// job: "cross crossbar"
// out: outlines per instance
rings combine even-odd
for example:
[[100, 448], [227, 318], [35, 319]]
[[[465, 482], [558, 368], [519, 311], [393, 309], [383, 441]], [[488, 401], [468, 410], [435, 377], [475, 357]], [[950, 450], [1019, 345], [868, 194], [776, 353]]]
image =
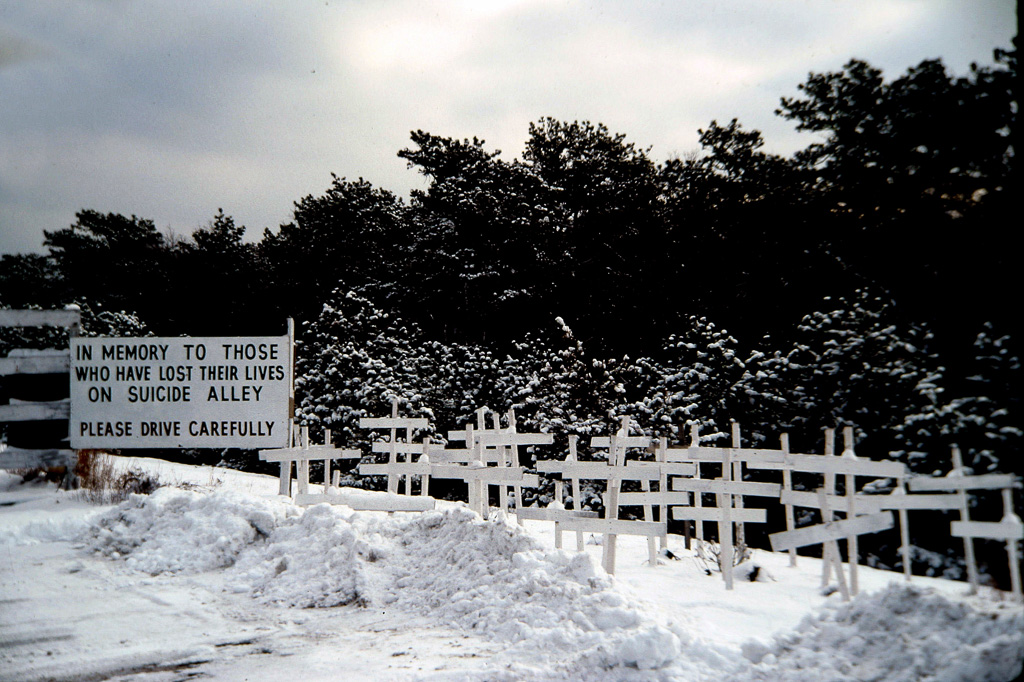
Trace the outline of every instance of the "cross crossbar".
[[431, 473], [432, 478], [459, 479], [467, 481], [481, 481], [489, 483], [519, 483], [527, 487], [539, 487], [539, 477], [534, 474], [525, 474], [521, 468], [511, 467], [490, 467], [482, 466], [478, 467], [453, 465], [431, 465]]
[[770, 534], [769, 538], [773, 551], [781, 551], [838, 540], [853, 535], [875, 533], [892, 528], [896, 524], [891, 511], [887, 511], [821, 524]]
[[397, 462], [393, 463], [377, 463], [359, 464], [359, 475], [431, 475], [431, 464], [427, 462]]
[[425, 448], [423, 443], [410, 443], [402, 441], [389, 442], [385, 441], [375, 441], [371, 443], [371, 451], [377, 453], [389, 453], [393, 452], [397, 454], [422, 454]]
[[5, 376], [17, 374], [58, 374], [68, 372], [70, 367], [70, 352], [66, 351], [52, 351], [30, 355], [0, 358], [0, 376]]
[[612, 535], [637, 535], [649, 537], [658, 537], [667, 533], [667, 522], [651, 522], [596, 518], [570, 517], [559, 520], [565, 530], [607, 534]]
[[[780, 503], [821, 510], [821, 503], [817, 492], [785, 490], [780, 493]], [[855, 495], [855, 508], [858, 513], [877, 513], [883, 510], [881, 498], [889, 496], [873, 495]], [[834, 494], [829, 494], [826, 499], [830, 511], [842, 511], [848, 507], [848, 497]]]
[[667, 461], [672, 462], [698, 461], [703, 462], [724, 462], [725, 450], [730, 450], [730, 461], [735, 462], [746, 462], [750, 468], [766, 468], [759, 465], [765, 463], [769, 464], [774, 463], [781, 464], [784, 459], [784, 451], [759, 448], [732, 448], [698, 446], [687, 448], [669, 448], [665, 450]]
[[588, 480], [660, 480], [661, 470], [659, 464], [634, 462], [624, 466], [615, 466], [600, 462], [588, 462], [553, 460], [542, 460], [537, 462], [537, 470], [546, 473], [560, 473], [567, 477]]
[[[755, 508], [736, 508], [727, 510], [720, 507], [696, 507], [674, 506], [670, 511], [673, 520], [705, 521], [739, 523], [766, 523], [766, 510]], [[726, 517], [728, 510], [728, 520]]]
[[[960, 505], [959, 498], [955, 495], [928, 495], [889, 494], [876, 496], [867, 496], [868, 499], [877, 499], [882, 510], [894, 509], [899, 510], [948, 510], [959, 509]], [[861, 497], [858, 497], [858, 508], [859, 510]]]
[[[643, 436], [620, 436], [614, 438], [616, 447], [621, 447], [633, 449], [638, 448], [648, 448], [658, 441], [649, 437]], [[612, 438], [607, 436], [599, 437], [591, 437], [590, 445], [594, 448], [610, 448], [612, 444]]]
[[953, 521], [951, 525], [951, 533], [953, 537], [970, 538], [979, 538], [1010, 541], [1019, 540], [1024, 540], [1024, 524], [1017, 518], [1015, 522], [1004, 518], [999, 522], [963, 521]]
[[1011, 474], [985, 474], [973, 476], [919, 477], [908, 480], [908, 486], [910, 490], [923, 492], [934, 491], [946, 491], [1012, 488], [1016, 480], [1015, 476]]
[[563, 508], [551, 508], [527, 507], [515, 510], [518, 519], [529, 520], [562, 522], [567, 519], [576, 518], [581, 518], [600, 519], [600, 513], [592, 511], [583, 511], [567, 510]]
[[711, 493], [730, 493], [736, 495], [778, 498], [781, 494], [781, 484], [739, 481], [726, 481], [719, 479], [697, 479], [675, 478], [671, 483], [671, 491], [682, 492]]
[[402, 429], [411, 430], [418, 429], [420, 430], [428, 428], [429, 420], [425, 418], [380, 417], [364, 417], [359, 419], [359, 427], [365, 429]]
[[476, 442], [486, 447], [491, 447], [521, 445], [544, 445], [554, 443], [552, 434], [513, 433], [498, 431], [480, 431], [474, 433], [473, 437]]
[[274, 462], [289, 462], [334, 459], [359, 459], [363, 456], [359, 449], [341, 449], [330, 446], [319, 445], [306, 448], [297, 447], [259, 450], [257, 455], [261, 461]]
[[755, 468], [775, 470], [789, 469], [793, 471], [801, 472], [838, 475], [845, 474], [860, 476], [889, 477], [901, 477], [906, 475], [906, 468], [901, 462], [889, 461], [877, 461], [861, 458], [813, 455], [792, 454], [785, 457], [783, 463], [774, 463], [764, 462]]

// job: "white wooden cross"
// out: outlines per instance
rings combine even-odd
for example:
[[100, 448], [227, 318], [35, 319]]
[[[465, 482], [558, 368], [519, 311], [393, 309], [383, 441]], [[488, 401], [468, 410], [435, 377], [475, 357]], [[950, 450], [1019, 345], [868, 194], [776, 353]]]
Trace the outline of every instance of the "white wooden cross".
[[[652, 474], [657, 472], [657, 477], [640, 479], [642, 493], [621, 493], [621, 479], [608, 479], [606, 507], [611, 499], [617, 507], [642, 506], [644, 515], [644, 521], [650, 523], [654, 521], [652, 504], [659, 504], [659, 521], [665, 523], [665, 533], [660, 536], [663, 547], [667, 545], [667, 519], [664, 513], [666, 507], [660, 502], [655, 502], [651, 493], [650, 481], [655, 480], [659, 481], [659, 492], [666, 491], [663, 483], [667, 478], [661, 466], [651, 467], [650, 463], [634, 462], [630, 465], [649, 468]], [[627, 458], [626, 449], [641, 449], [648, 451], [656, 442], [648, 436], [628, 436], [629, 416], [623, 416], [620, 429], [614, 437], [593, 437], [590, 444], [592, 448], [608, 449], [607, 462], [620, 462], [625, 465]], [[649, 565], [657, 566], [657, 553], [654, 536], [647, 536], [649, 559]], [[611, 550], [614, 554], [616, 539], [613, 535], [606, 539], [610, 540]], [[618, 514], [617, 509], [612, 518], [617, 518]]]
[[[733, 446], [729, 453], [732, 468], [729, 480], [742, 481], [743, 465], [756, 469], [774, 467], [783, 463], [785, 452], [781, 450], [775, 450], [763, 448], [740, 448], [739, 425], [734, 422], [732, 428]], [[724, 463], [726, 448], [700, 446], [699, 426], [694, 423], [691, 427], [691, 443], [689, 448], [666, 448], [664, 457], [668, 463], [679, 462], [693, 462], [696, 467], [695, 480], [701, 480], [700, 464], [705, 463]], [[689, 520], [695, 522], [697, 539], [703, 540], [703, 521], [718, 521], [718, 511], [712, 512], [705, 518], [700, 518], [702, 513], [698, 510], [703, 507], [702, 494], [694, 489], [694, 508], [687, 511], [677, 510], [678, 520]], [[750, 487], [748, 492], [741, 493], [734, 499], [738, 508], [743, 508], [742, 495], [778, 497], [778, 486], [771, 488]], [[747, 515], [741, 514], [734, 518], [734, 522], [739, 524], [741, 529], [737, 538], [742, 539], [745, 534], [742, 526], [748, 522], [764, 522], [762, 521], [746, 521]]]
[[[553, 443], [553, 434], [534, 433], [536, 434], [518, 433], [514, 411], [510, 409], [508, 413], [508, 429], [500, 429], [499, 414], [493, 413], [494, 425], [493, 430], [476, 432], [475, 440], [487, 453], [490, 448], [495, 448], [499, 454], [499, 466], [522, 470], [518, 449], [520, 445], [549, 445]], [[524, 519], [519, 518], [518, 512], [523, 508], [522, 481], [513, 482], [518, 524], [522, 525]], [[502, 511], [508, 513], [508, 484], [498, 481], [499, 503]], [[534, 488], [539, 483], [533, 483]]]
[[[420, 430], [428, 428], [428, 420], [424, 418], [403, 418], [398, 416], [398, 397], [393, 397], [390, 417], [374, 418], [364, 417], [359, 420], [359, 427], [365, 429], [389, 430], [389, 440], [385, 442], [376, 441], [371, 444], [371, 452], [388, 454], [388, 461], [385, 465], [369, 464], [359, 466], [362, 475], [387, 475], [387, 491], [391, 494], [397, 494], [401, 480], [405, 477], [405, 487], [406, 495], [412, 495], [412, 475], [419, 475], [421, 483], [421, 494], [427, 497], [429, 489], [429, 462], [422, 462], [422, 456], [425, 452], [423, 444], [411, 443], [414, 430]], [[421, 461], [415, 464], [412, 459], [412, 455], [421, 455]], [[404, 438], [400, 441], [398, 437], [398, 430], [404, 430]], [[400, 454], [405, 456], [404, 462], [399, 460]]]
[[[1013, 510], [1012, 491], [1017, 482], [1016, 477], [1011, 474], [964, 475], [961, 454], [958, 447], [952, 446], [953, 469], [946, 477], [932, 478], [921, 477], [909, 480], [909, 488], [913, 491], [956, 491], [961, 511], [961, 520], [952, 522], [951, 534], [964, 540], [971, 594], [976, 593], [978, 588], [978, 573], [973, 547], [973, 539], [978, 538], [1005, 540], [1011, 575], [1011, 589], [1014, 599], [1023, 600], [1017, 542], [1024, 539], [1024, 526]], [[1001, 490], [1003, 501], [1003, 518], [998, 522], [970, 521], [966, 491], [982, 489]]]
[[722, 465], [722, 475], [720, 479], [676, 478], [671, 483], [673, 494], [685, 494], [674, 504], [684, 504], [691, 493], [697, 498], [707, 493], [716, 494], [717, 507], [675, 506], [672, 510], [672, 519], [694, 521], [701, 525], [706, 521], [717, 521], [721, 552], [721, 569], [726, 588], [730, 591], [733, 587], [734, 537], [732, 524], [756, 523], [766, 523], [766, 509], [745, 509], [742, 500], [744, 495], [778, 498], [781, 487], [777, 484], [749, 482], [732, 478], [738, 473], [742, 477], [742, 469], [736, 468], [733, 464], [742, 463], [745, 457], [756, 459], [762, 455], [745, 452], [738, 447], [740, 441], [738, 424], [732, 423], [733, 448], [700, 448], [700, 450], [717, 450], [717, 452], [704, 452], [699, 455], [705, 461], [719, 461]]
[[330, 463], [332, 459], [358, 459], [362, 456], [360, 450], [335, 448], [331, 442], [331, 429], [325, 429], [325, 445], [313, 445], [309, 443], [308, 426], [301, 426], [296, 443], [294, 427], [292, 434], [293, 447], [287, 448], [258, 450], [259, 460], [271, 462], [280, 462], [281, 467], [280, 482], [280, 494], [291, 496], [291, 473], [293, 461], [297, 466], [297, 493], [295, 497], [296, 504], [312, 504], [326, 500], [320, 495], [311, 495], [309, 491], [309, 461], [314, 460], [324, 460], [324, 496], [330, 493], [331, 474]]
[[[554, 440], [550, 434], [521, 434], [507, 431], [485, 429], [488, 408], [483, 407], [476, 410], [478, 427], [475, 431], [472, 424], [467, 425], [465, 432], [449, 432], [448, 441], [465, 441], [467, 449], [445, 450], [436, 447], [428, 450], [431, 457], [431, 475], [436, 478], [465, 480], [469, 490], [469, 506], [484, 518], [488, 518], [488, 485], [499, 485], [505, 488], [507, 495], [507, 486], [514, 486], [518, 497], [517, 504], [521, 505], [521, 490], [522, 486], [535, 487], [540, 484], [537, 474], [526, 474], [523, 467], [519, 466], [517, 453], [510, 459], [508, 453], [518, 445], [549, 444]], [[494, 463], [499, 466], [489, 467], [488, 463]]]
[[877, 502], [881, 510], [896, 510], [901, 533], [901, 553], [905, 580], [909, 582], [912, 576], [912, 563], [908, 512], [912, 510], [952, 510], [961, 508], [959, 496], [952, 494], [908, 494], [905, 477], [898, 477], [894, 489], [888, 495], [864, 496], [873, 502]]
[[[850, 592], [856, 596], [858, 589], [857, 566], [857, 535], [878, 530], [859, 530], [862, 526], [853, 524], [833, 525], [834, 512], [846, 513], [846, 521], [854, 521], [859, 513], [876, 518], [876, 526], [883, 517], [892, 520], [892, 514], [882, 512], [882, 501], [879, 496], [857, 494], [855, 477], [898, 478], [907, 475], [903, 463], [891, 461], [874, 461], [856, 457], [853, 450], [853, 437], [852, 426], [844, 430], [844, 456], [835, 456], [834, 429], [825, 429], [825, 455], [786, 454], [781, 464], [765, 463], [761, 468], [795, 472], [823, 474], [824, 486], [814, 493], [784, 489], [780, 497], [783, 504], [820, 509], [824, 526], [848, 528], [851, 532], [846, 535], [850, 568]], [[791, 527], [787, 516], [787, 531], [769, 536], [775, 549], [777, 535], [779, 546], [791, 551], [791, 558], [797, 547], [823, 543], [822, 585], [827, 585], [833, 568], [837, 568], [837, 578], [841, 570], [840, 556], [831, 557], [829, 553], [838, 550], [838, 543], [829, 541], [794, 544], [787, 539], [789, 533], [796, 539], [814, 536]], [[841, 496], [834, 494], [835, 480], [838, 475], [845, 476], [846, 493]], [[845, 587], [845, 577], [839, 587]], [[870, 523], [863, 527], [870, 528]]]
[[[559, 519], [565, 530], [603, 534], [602, 565], [609, 574], [614, 573], [616, 556], [615, 547], [617, 535], [641, 535], [652, 539], [667, 534], [667, 520], [663, 519], [659, 522], [622, 520], [618, 519], [620, 489], [622, 480], [656, 481], [661, 479], [661, 467], [659, 463], [633, 462], [626, 464], [625, 454], [629, 440], [622, 428], [609, 442], [609, 462], [591, 462], [547, 460], [538, 461], [537, 468], [540, 472], [561, 474], [564, 478], [606, 481], [606, 494], [604, 500], [605, 518], [591, 518], [574, 515]], [[657, 564], [656, 551], [650, 558], [652, 566]]]
[[[582, 495], [580, 477], [571, 477], [571, 491], [574, 507], [571, 511], [564, 507], [562, 486], [567, 484], [571, 476], [564, 473], [560, 481], [555, 481], [554, 492], [554, 500], [547, 508], [527, 507], [517, 510], [517, 519], [530, 520], [553, 521], [555, 525], [555, 545], [557, 549], [562, 549], [563, 520], [574, 518], [588, 518], [595, 519], [600, 518], [599, 512], [582, 510]], [[578, 435], [571, 433], [568, 437], [569, 450], [566, 462], [578, 462], [578, 455], [577, 451]], [[584, 531], [576, 529], [577, 552], [584, 552]]]

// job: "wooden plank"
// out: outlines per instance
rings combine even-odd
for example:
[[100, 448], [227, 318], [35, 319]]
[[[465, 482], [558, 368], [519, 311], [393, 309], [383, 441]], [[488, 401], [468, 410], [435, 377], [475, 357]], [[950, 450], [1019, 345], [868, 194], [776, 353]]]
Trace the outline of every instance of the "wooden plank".
[[652, 522], [621, 520], [598, 518], [588, 518], [574, 517], [559, 521], [564, 530], [619, 535], [637, 535], [651, 537], [657, 537], [667, 533], [667, 522]]
[[598, 512], [569, 510], [549, 507], [545, 508], [531, 507], [526, 507], [516, 510], [516, 517], [525, 520], [550, 521], [561, 522], [567, 519], [576, 518], [584, 518], [599, 519], [600, 515]]
[[0, 405], [0, 422], [44, 421], [69, 419], [70, 409], [70, 399], [50, 402], [19, 402], [6, 405]]
[[883, 531], [893, 527], [895, 522], [892, 512], [882, 512], [839, 521], [835, 521], [772, 534], [769, 537], [773, 551], [783, 551], [804, 546], [824, 543], [841, 539], [853, 534], [858, 535]]
[[642, 463], [634, 462], [627, 466], [613, 466], [603, 462], [585, 462], [562, 460], [539, 460], [537, 464], [537, 470], [546, 473], [560, 473], [566, 477], [587, 480], [659, 480], [661, 472], [659, 463]]
[[312, 461], [330, 459], [359, 459], [363, 456], [359, 449], [345, 449], [329, 448], [325, 446], [312, 446], [305, 448], [300, 447], [259, 450], [257, 455], [261, 461], [278, 462]]
[[0, 376], [6, 376], [18, 374], [44, 374], [67, 373], [70, 367], [70, 355], [68, 351], [51, 351], [44, 353], [37, 353], [29, 355], [18, 355], [0, 358]]
[[22, 310], [0, 309], [0, 327], [33, 327], [46, 326], [71, 327], [80, 325], [81, 315], [80, 310]]
[[8, 447], [0, 452], [0, 469], [17, 469], [46, 468], [68, 466], [77, 463], [77, 455], [75, 451], [66, 449], [41, 449], [37, 450]]
[[[706, 521], [719, 522], [723, 520], [724, 510], [717, 507], [697, 507], [673, 506], [670, 512], [673, 520]], [[766, 510], [756, 508], [730, 509], [732, 523], [766, 523]]]
[[670, 506], [689, 506], [689, 493], [683, 492], [657, 491], [659, 492], [641, 491], [643, 492], [619, 492], [619, 506], [663, 505]]
[[876, 461], [863, 458], [848, 458], [831, 456], [792, 454], [786, 457], [783, 463], [773, 463], [765, 462], [755, 468], [779, 470], [789, 467], [792, 471], [835, 475], [850, 474], [858, 476], [889, 477], [895, 478], [907, 475], [905, 467], [901, 462], [889, 461]]
[[[393, 443], [382, 441], [374, 441], [371, 445], [371, 451], [377, 453], [391, 453], [393, 450], [395, 454], [422, 454], [424, 451], [424, 443], [409, 443], [400, 441]], [[394, 445], [394, 450], [391, 449]]]
[[692, 477], [696, 476], [698, 464], [695, 462], [659, 462], [658, 465], [663, 476], [679, 476]]
[[953, 521], [951, 527], [951, 536], [965, 538], [982, 538], [996, 540], [1024, 540], [1024, 526], [1018, 519], [1016, 523], [1005, 520], [998, 522], [962, 521]]
[[430, 497], [401, 495], [390, 493], [366, 494], [354, 495], [342, 493], [330, 493], [326, 494], [312, 493], [310, 494], [299, 494], [295, 496], [295, 503], [299, 505], [308, 505], [324, 503], [348, 506], [355, 510], [362, 511], [371, 511], [394, 512], [401, 511], [418, 512], [431, 510], [435, 508], [435, 499]]
[[474, 441], [486, 447], [510, 446], [519, 445], [544, 445], [553, 443], [553, 434], [512, 433], [489, 431], [481, 431], [474, 434]]
[[502, 453], [497, 450], [487, 450], [483, 452], [483, 460], [478, 460], [472, 450], [462, 449], [444, 449], [443, 446], [435, 445], [427, 447], [427, 453], [432, 464], [465, 464], [482, 462], [488, 464], [492, 464], [503, 463]]
[[521, 482], [522, 485], [529, 487], [538, 487], [540, 478], [534, 474], [525, 474], [521, 468], [505, 467], [476, 467], [452, 465], [431, 465], [430, 475], [434, 478], [457, 479], [468, 481], [492, 483], [496, 484], [504, 482], [511, 483]]
[[[958, 495], [928, 495], [888, 494], [890, 495], [867, 496], [868, 499], [877, 499], [880, 503], [880, 509], [885, 510], [895, 509], [900, 510], [946, 510], [959, 509], [960, 505]], [[860, 501], [863, 497], [858, 497], [858, 509], [860, 509]]]
[[[641, 448], [645, 449], [651, 446], [657, 440], [644, 436], [632, 436], [630, 437], [615, 437], [616, 447], [621, 447], [633, 449], [637, 448]], [[604, 437], [592, 437], [590, 443], [591, 448], [611, 448], [611, 437]]]
[[731, 450], [730, 459], [735, 462], [739, 461], [744, 462], [754, 468], [763, 468], [759, 464], [777, 464], [781, 466], [784, 460], [784, 454], [782, 450], [777, 450], [761, 448], [732, 448], [700, 446], [687, 448], [666, 448], [666, 457], [668, 462], [683, 462], [688, 461], [721, 463], [724, 459], [724, 450]]
[[[780, 503], [815, 509], [820, 509], [819, 495], [815, 492], [789, 490], [780, 492]], [[882, 512], [882, 498], [887, 496], [856, 495], [857, 511], [865, 514]], [[846, 505], [847, 497], [835, 494], [827, 495], [828, 507], [833, 511], [841, 510], [841, 505]]]
[[1011, 488], [1015, 485], [1015, 476], [1011, 474], [985, 474], [974, 476], [919, 477], [908, 480], [908, 487], [911, 491], [920, 492], [994, 489]]
[[365, 464], [360, 464], [358, 470], [360, 475], [431, 475], [431, 463], [411, 462], [395, 462], [397, 463]]
[[375, 417], [364, 417], [359, 419], [359, 427], [365, 429], [396, 429], [419, 430], [426, 429], [430, 421], [426, 418]]
[[679, 492], [712, 493], [722, 494], [727, 493], [736, 495], [778, 498], [781, 492], [781, 484], [739, 481], [724, 481], [720, 479], [698, 479], [676, 478], [670, 483], [672, 491]]

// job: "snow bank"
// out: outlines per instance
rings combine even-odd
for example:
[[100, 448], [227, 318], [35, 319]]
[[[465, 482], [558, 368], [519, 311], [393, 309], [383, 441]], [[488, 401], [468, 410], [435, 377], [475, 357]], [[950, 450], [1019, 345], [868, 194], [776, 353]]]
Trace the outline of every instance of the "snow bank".
[[[43, 543], [79, 540], [90, 526], [90, 518], [97, 513], [96, 508], [68, 495], [58, 497], [53, 485], [40, 480], [24, 484], [22, 477], [0, 470], [0, 502], [3, 506], [0, 522], [0, 546], [33, 545]], [[50, 508], [55, 502], [59, 504], [63, 501], [61, 514], [40, 513], [41, 508]], [[4, 493], [16, 493], [8, 501]]]
[[[679, 664], [684, 639], [691, 648], [703, 645], [691, 635], [656, 624], [614, 587], [613, 581], [584, 554], [544, 550], [534, 538], [504, 519], [485, 521], [463, 507], [414, 515], [358, 513], [346, 508], [319, 504], [303, 511], [287, 503], [226, 491], [204, 494], [164, 487], [148, 497], [138, 496], [98, 517], [88, 533], [92, 548], [149, 574], [207, 571], [226, 568], [231, 574], [226, 582], [262, 601], [297, 607], [328, 607], [348, 604], [422, 614], [534, 654], [543, 669], [616, 669], [653, 670]], [[721, 654], [710, 649], [687, 670], [710, 672], [707, 661], [724, 661]]]
[[930, 590], [892, 583], [888, 588], [871, 594], [863, 594], [844, 606], [830, 605], [816, 617], [808, 616], [795, 631], [777, 638], [770, 647], [752, 643], [744, 647], [744, 654], [756, 664], [749, 675], [740, 679], [763, 680], [864, 680], [952, 682], [964, 680], [1002, 682], [1014, 679], [1020, 674], [1024, 657], [1024, 612], [1018, 606], [975, 600], [970, 602], [952, 601]]
[[263, 499], [226, 490], [209, 495], [165, 486], [148, 496], [134, 495], [127, 501], [94, 519], [88, 533], [90, 546], [103, 554], [115, 558], [124, 556], [130, 568], [152, 574], [206, 571], [233, 565], [240, 554], [260, 538], [266, 538], [284, 519], [300, 513], [294, 506], [283, 501]]
[[1024, 654], [1024, 614], [1019, 607], [995, 602], [951, 600], [929, 590], [900, 585], [862, 595], [848, 605], [833, 604], [768, 645], [750, 641], [742, 650], [711, 644], [701, 637], [699, 623], [660, 625], [586, 554], [545, 549], [529, 533], [502, 518], [485, 521], [462, 506], [418, 514], [383, 514], [321, 504], [303, 510], [286, 501], [221, 490], [208, 494], [165, 488], [148, 497], [139, 496], [92, 519], [86, 534], [93, 549], [152, 575], [222, 570], [224, 585], [264, 603], [303, 608], [349, 605], [418, 616], [508, 645], [490, 679], [687, 680], [1010, 680], [1019, 672]]

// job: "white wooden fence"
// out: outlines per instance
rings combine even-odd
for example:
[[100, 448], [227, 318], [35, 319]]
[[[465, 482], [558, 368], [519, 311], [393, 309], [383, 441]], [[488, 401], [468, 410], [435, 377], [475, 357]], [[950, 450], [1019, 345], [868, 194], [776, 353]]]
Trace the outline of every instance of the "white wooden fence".
[[[8, 447], [0, 451], [0, 469], [45, 468], [65, 467], [67, 471], [64, 481], [66, 487], [72, 486], [74, 479], [74, 468], [78, 456], [73, 450], [64, 448], [40, 448], [36, 449]], [[6, 358], [0, 358], [0, 376], [59, 374], [69, 372], [70, 355], [68, 350], [49, 349], [44, 351], [12, 351]], [[77, 309], [54, 311], [0, 309], [0, 327], [59, 327], [67, 329], [69, 336], [76, 336], [80, 329], [81, 314]], [[59, 421], [69, 419], [70, 403], [69, 398], [57, 401], [39, 402], [25, 402], [12, 400], [11, 404], [0, 405], [0, 422], [13, 423], [40, 421]]]

